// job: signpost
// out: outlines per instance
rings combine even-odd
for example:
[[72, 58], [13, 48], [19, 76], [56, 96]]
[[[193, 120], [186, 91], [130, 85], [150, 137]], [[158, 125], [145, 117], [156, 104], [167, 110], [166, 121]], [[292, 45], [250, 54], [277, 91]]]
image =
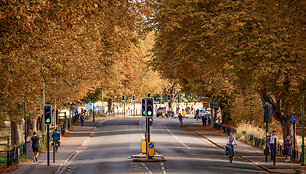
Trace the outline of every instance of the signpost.
[[293, 124], [293, 153], [292, 157], [295, 162], [296, 154], [296, 128], [297, 116], [293, 116], [292, 115], [291, 120]]

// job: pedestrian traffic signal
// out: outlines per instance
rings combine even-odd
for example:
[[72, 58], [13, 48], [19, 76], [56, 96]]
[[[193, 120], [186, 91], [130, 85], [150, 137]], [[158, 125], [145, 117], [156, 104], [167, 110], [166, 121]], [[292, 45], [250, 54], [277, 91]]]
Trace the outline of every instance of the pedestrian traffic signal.
[[52, 108], [51, 104], [47, 104], [45, 105], [44, 106], [44, 111], [43, 109], [44, 113], [44, 118], [45, 124], [50, 125], [52, 122]]
[[142, 108], [141, 109], [141, 114], [142, 116], [146, 116], [146, 98], [142, 98], [141, 103]]
[[125, 95], [122, 95], [122, 102], [125, 102]]
[[171, 102], [171, 94], [168, 94], [167, 96], [168, 102]]
[[146, 100], [146, 106], [147, 116], [152, 117], [153, 115], [153, 113], [154, 109], [153, 111], [154, 107], [154, 99], [151, 97], [147, 97]]

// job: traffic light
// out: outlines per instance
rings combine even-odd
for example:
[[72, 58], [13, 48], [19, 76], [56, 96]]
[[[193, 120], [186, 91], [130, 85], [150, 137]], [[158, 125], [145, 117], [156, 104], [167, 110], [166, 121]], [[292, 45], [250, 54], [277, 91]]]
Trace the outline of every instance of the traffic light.
[[146, 100], [147, 112], [147, 116], [152, 117], [153, 116], [154, 108], [154, 99], [151, 97], [147, 97]]
[[272, 105], [270, 103], [266, 102], [264, 105], [264, 122], [267, 123], [271, 123], [272, 121]]
[[167, 96], [168, 102], [171, 102], [171, 94], [168, 94]]
[[136, 98], [136, 96], [134, 95], [132, 95], [132, 101], [135, 102]]
[[270, 142], [270, 135], [267, 135], [266, 138], [266, 140], [269, 144]]
[[122, 101], [124, 104], [125, 100], [125, 95], [122, 95]]
[[180, 102], [181, 98], [180, 94], [178, 94], [178, 102]]
[[43, 109], [44, 113], [44, 118], [45, 124], [50, 125], [52, 122], [52, 108], [51, 104], [47, 104], [45, 105], [44, 106], [44, 111]]
[[141, 111], [141, 115], [144, 116], [145, 116], [146, 108], [146, 98], [142, 98], [141, 103], [142, 108]]

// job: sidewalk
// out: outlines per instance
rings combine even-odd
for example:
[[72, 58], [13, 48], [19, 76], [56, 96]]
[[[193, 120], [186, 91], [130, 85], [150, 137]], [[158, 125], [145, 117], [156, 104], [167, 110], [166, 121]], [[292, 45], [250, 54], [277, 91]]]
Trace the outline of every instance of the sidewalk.
[[[268, 162], [265, 162], [265, 156], [263, 152], [264, 151], [260, 149], [239, 141], [237, 141], [237, 147], [235, 147], [235, 152], [237, 153], [236, 157], [241, 156], [243, 160], [250, 162], [262, 169], [267, 171], [270, 173], [282, 173], [286, 174], [295, 173], [297, 169], [298, 170], [302, 170], [303, 171], [301, 172], [306, 174], [306, 167], [302, 167], [300, 164], [296, 163], [285, 163], [285, 158], [283, 157], [277, 157], [276, 161], [276, 165], [274, 166], [270, 156], [268, 158]], [[194, 123], [185, 126], [185, 129], [193, 133], [206, 139], [218, 147], [223, 148], [226, 146], [227, 135], [224, 134], [220, 131], [213, 129], [209, 128], [205, 129], [202, 127], [201, 123]]]
[[80, 152], [80, 151], [86, 144], [99, 124], [101, 124], [104, 119], [100, 118], [96, 118], [96, 122], [92, 122], [92, 120], [86, 120], [84, 127], [79, 126], [75, 126], [67, 135], [61, 138], [61, 145], [58, 149], [58, 151], [56, 154], [55, 163], [53, 163], [53, 150], [51, 145], [50, 148], [50, 166], [47, 166], [47, 153], [41, 153], [38, 158], [38, 162], [32, 162], [19, 164], [20, 168], [10, 173], [15, 174], [42, 174], [40, 173], [48, 174], [61, 173], [60, 170], [62, 168], [69, 162], [69, 160], [76, 156], [75, 154]]

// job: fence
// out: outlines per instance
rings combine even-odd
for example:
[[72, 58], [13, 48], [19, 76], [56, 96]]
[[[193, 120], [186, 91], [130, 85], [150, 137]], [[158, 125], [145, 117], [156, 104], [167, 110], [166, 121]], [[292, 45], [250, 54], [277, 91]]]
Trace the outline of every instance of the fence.
[[[257, 147], [262, 148], [264, 149], [266, 145], [266, 139], [260, 138], [255, 137], [253, 134], [246, 135], [246, 132], [243, 131], [242, 133], [247, 137], [248, 137], [248, 141], [254, 146]], [[218, 130], [222, 130], [224, 133], [229, 134], [230, 132], [235, 133], [236, 133], [236, 129], [235, 128], [231, 128], [226, 126], [222, 126], [221, 124], [214, 124], [214, 128]], [[283, 155], [283, 148], [281, 144], [277, 144], [276, 150], [278, 155]], [[297, 150], [295, 151], [292, 150], [292, 151], [291, 155], [292, 159], [299, 159], [299, 152]]]
[[[7, 150], [1, 150], [0, 153], [0, 162], [1, 164], [5, 164], [7, 168], [8, 167], [10, 166], [14, 163], [19, 163], [20, 159], [21, 159], [22, 155], [26, 154], [26, 149], [24, 148], [28, 148], [30, 144], [29, 140], [27, 143], [27, 147], [25, 144], [19, 145], [11, 149], [7, 143]], [[8, 141], [9, 143], [9, 139], [8, 137]]]

